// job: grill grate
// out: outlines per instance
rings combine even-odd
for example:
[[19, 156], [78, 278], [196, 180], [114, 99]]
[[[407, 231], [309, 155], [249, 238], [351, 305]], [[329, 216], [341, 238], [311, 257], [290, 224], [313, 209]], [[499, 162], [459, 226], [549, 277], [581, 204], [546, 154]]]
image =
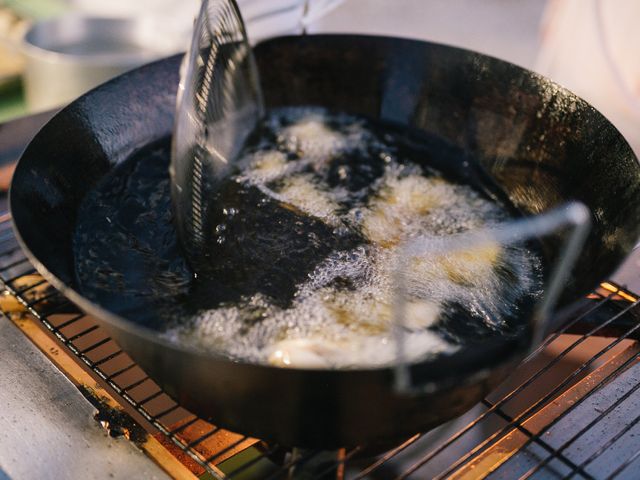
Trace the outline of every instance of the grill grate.
[[372, 455], [366, 447], [331, 452], [288, 450], [218, 428], [186, 411], [161, 390], [108, 336], [90, 317], [81, 313], [42, 279], [23, 255], [12, 233], [8, 215], [0, 215], [0, 276], [4, 289], [0, 303], [5, 313], [16, 315], [26, 310], [104, 384], [109, 386], [148, 429], [161, 438], [163, 443], [197, 475], [207, 472], [217, 478], [290, 478], [304, 470], [306, 478], [347, 478], [352, 479], [403, 478], [618, 478], [629, 477], [640, 464], [640, 439], [633, 441], [640, 419], [635, 413], [640, 402], [640, 349], [636, 342], [640, 328], [640, 300], [628, 291], [611, 283], [605, 283], [588, 297], [578, 314], [559, 331], [553, 334], [525, 360], [514, 377], [462, 418], [426, 434], [417, 434], [383, 453]]

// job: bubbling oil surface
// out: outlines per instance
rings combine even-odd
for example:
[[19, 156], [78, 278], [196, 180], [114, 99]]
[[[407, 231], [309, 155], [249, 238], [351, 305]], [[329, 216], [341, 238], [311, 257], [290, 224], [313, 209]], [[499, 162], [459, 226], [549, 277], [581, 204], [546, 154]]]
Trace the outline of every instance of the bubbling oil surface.
[[[428, 139], [359, 117], [329, 113], [321, 109], [296, 107], [272, 111], [250, 138], [241, 155], [237, 171], [214, 192], [207, 208], [207, 254], [192, 274], [177, 245], [169, 211], [167, 179], [153, 183], [158, 167], [149, 167], [149, 153], [130, 160], [92, 193], [81, 209], [75, 240], [77, 277], [86, 295], [131, 319], [155, 327], [170, 341], [216, 352], [238, 360], [289, 367], [316, 368], [354, 368], [387, 365], [395, 360], [393, 313], [399, 294], [394, 279], [402, 274], [403, 284], [405, 354], [413, 360], [446, 353], [491, 336], [513, 334], [524, 325], [518, 320], [541, 295], [542, 271], [540, 256], [526, 245], [486, 245], [467, 251], [442, 252], [441, 245], [450, 236], [508, 221], [514, 215], [510, 208], [479, 189], [453, 180], [434, 167]], [[434, 254], [408, 258], [401, 272], [397, 271], [404, 244], [418, 237], [423, 244], [434, 246]], [[123, 250], [105, 259], [101, 249], [105, 243]], [[110, 222], [96, 221], [96, 211], [112, 215]], [[129, 300], [115, 302], [118, 291]], [[128, 201], [129, 213], [119, 211]]]

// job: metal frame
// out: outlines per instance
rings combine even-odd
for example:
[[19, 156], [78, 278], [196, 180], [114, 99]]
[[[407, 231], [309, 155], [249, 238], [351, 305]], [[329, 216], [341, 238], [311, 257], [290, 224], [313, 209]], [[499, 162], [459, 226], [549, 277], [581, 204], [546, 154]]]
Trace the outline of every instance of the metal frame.
[[580, 202], [569, 202], [550, 211], [532, 217], [524, 218], [469, 233], [468, 232], [449, 238], [441, 245], [441, 249], [434, 249], [420, 237], [412, 240], [402, 250], [399, 264], [394, 273], [394, 282], [395, 287], [393, 306], [394, 333], [396, 344], [395, 390], [402, 395], [415, 395], [426, 389], [429, 385], [418, 385], [412, 382], [410, 370], [410, 362], [406, 359], [404, 346], [406, 329], [404, 322], [407, 295], [404, 275], [411, 258], [438, 255], [454, 254], [490, 245], [511, 245], [518, 242], [524, 242], [536, 237], [541, 238], [565, 229], [570, 230], [559, 251], [558, 259], [554, 263], [542, 297], [538, 301], [533, 314], [531, 346], [536, 346], [542, 341], [558, 299], [563, 291], [565, 283], [581, 250], [591, 226], [591, 217], [588, 208]]

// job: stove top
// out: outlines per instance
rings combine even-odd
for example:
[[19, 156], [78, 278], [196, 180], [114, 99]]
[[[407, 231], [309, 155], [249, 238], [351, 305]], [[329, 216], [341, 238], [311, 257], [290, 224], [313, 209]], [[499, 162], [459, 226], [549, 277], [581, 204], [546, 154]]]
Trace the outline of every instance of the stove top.
[[145, 457], [141, 451], [123, 437], [115, 438], [109, 436], [99, 423], [93, 420], [96, 409], [86, 398], [8, 318], [4, 317], [0, 319], [0, 429], [0, 480], [3, 472], [7, 478], [92, 478], [96, 479], [121, 478], [169, 478], [162, 469]]

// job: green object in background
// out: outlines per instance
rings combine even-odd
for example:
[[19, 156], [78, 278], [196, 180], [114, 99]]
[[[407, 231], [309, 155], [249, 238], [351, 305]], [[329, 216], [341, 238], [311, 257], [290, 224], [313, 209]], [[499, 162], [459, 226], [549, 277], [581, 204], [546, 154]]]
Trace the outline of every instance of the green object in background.
[[0, 0], [0, 7], [4, 6], [9, 8], [21, 17], [29, 19], [42, 19], [51, 17], [62, 13], [68, 9], [66, 2], [62, 0]]
[[21, 81], [21, 80], [17, 78], [3, 85], [0, 89], [0, 123], [4, 122], [13, 118], [27, 114], [27, 108], [25, 103]]
[[[7, 8], [22, 18], [29, 20], [41, 20], [59, 15], [69, 10], [68, 3], [64, 0], [0, 0], [0, 8]], [[5, 83], [0, 84], [0, 122], [4, 122], [20, 116], [26, 115], [28, 112], [20, 79], [16, 78]]]

